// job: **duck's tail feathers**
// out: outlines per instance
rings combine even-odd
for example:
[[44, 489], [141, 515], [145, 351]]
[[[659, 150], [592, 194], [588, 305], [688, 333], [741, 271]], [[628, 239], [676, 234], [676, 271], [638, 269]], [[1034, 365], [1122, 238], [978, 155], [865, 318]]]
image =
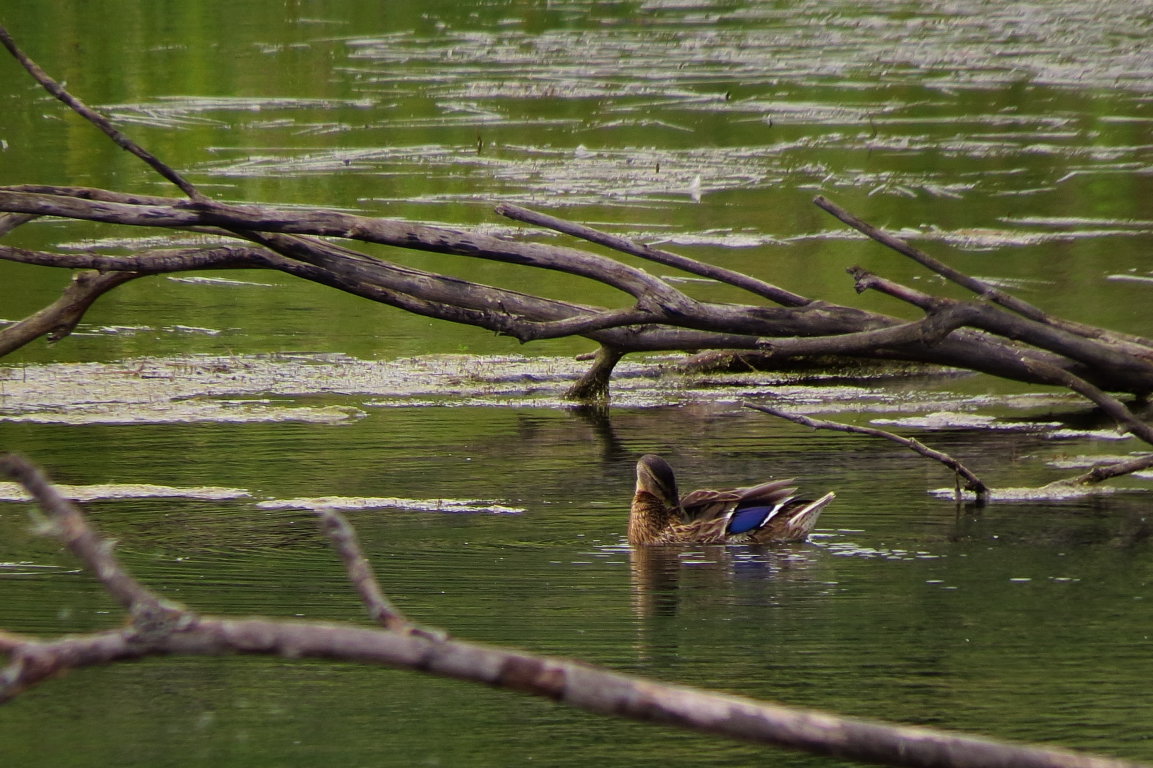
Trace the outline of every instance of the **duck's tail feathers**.
[[801, 506], [788, 509], [784, 513], [788, 515], [788, 529], [802, 537], [806, 536], [814, 528], [819, 517], [824, 508], [835, 499], [835, 493], [831, 491], [818, 499], [811, 501], [806, 500], [794, 503], [794, 505], [800, 504]]

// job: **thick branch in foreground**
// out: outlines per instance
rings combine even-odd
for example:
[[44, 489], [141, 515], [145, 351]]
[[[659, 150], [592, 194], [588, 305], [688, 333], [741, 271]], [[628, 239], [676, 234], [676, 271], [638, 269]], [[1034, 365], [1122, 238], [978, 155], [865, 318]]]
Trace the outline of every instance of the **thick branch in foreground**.
[[[253, 619], [231, 620], [200, 616], [161, 601], [127, 574], [116, 560], [112, 548], [92, 530], [77, 509], [57, 494], [37, 468], [17, 456], [0, 456], [0, 471], [20, 481], [41, 505], [68, 546], [118, 599], [138, 616], [138, 605], [154, 605], [170, 619], [154, 631], [142, 632], [138, 619], [125, 629], [43, 641], [0, 632], [0, 650], [10, 658], [0, 677], [0, 702], [63, 671], [160, 655], [227, 655], [236, 653], [274, 655], [289, 659], [325, 659], [391, 666], [523, 692], [594, 713], [656, 723], [843, 759], [922, 768], [1138, 768], [1138, 764], [1053, 749], [1032, 748], [924, 728], [894, 726], [787, 707], [621, 674], [591, 665], [454, 640], [441, 635], [339, 625]], [[374, 605], [384, 622], [402, 628], [406, 623], [377, 589], [363, 587], [371, 573], [345, 521], [331, 510], [323, 516], [355, 585], [371, 609]]]
[[54, 657], [67, 655], [76, 668], [157, 655], [223, 655], [240, 653], [348, 661], [418, 670], [441, 677], [470, 681], [538, 696], [593, 713], [669, 725], [750, 742], [789, 748], [840, 759], [919, 768], [1138, 768], [1138, 764], [1053, 749], [1036, 749], [916, 727], [898, 727], [777, 706], [744, 698], [651, 681], [569, 661], [514, 652], [458, 641], [435, 641], [416, 636], [358, 627], [257, 620], [204, 619], [193, 630], [172, 635], [151, 647], [127, 643], [119, 633], [105, 633], [29, 646], [19, 657], [48, 665]]

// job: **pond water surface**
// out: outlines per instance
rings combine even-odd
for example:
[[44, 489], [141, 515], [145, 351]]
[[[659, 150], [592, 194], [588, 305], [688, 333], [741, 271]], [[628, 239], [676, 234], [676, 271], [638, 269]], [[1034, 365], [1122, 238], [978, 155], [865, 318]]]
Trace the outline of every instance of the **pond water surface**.
[[[361, 610], [309, 512], [318, 499], [341, 497], [391, 598], [414, 619], [469, 639], [587, 660], [624, 671], [849, 715], [945, 727], [1153, 762], [1149, 480], [1133, 477], [1096, 496], [995, 503], [980, 513], [929, 492], [953, 486], [948, 473], [887, 443], [804, 428], [739, 407], [744, 398], [862, 424], [880, 421], [959, 456], [996, 488], [1039, 486], [1103, 457], [1141, 450], [1070, 396], [976, 377], [673, 376], [674, 357], [626, 358], [611, 410], [569, 409], [558, 398], [592, 344], [578, 339], [527, 345], [377, 306], [278, 275], [244, 272], [133, 282], [102, 299], [73, 338], [23, 349], [0, 363], [0, 448], [24, 452], [91, 499], [83, 505], [141, 579], [204, 613], [363, 621]], [[30, 3], [0, 12], [2, 21], [40, 65], [218, 198], [328, 208], [560, 241], [496, 217], [493, 202], [514, 201], [744, 271], [804, 294], [897, 314], [908, 311], [880, 297], [855, 295], [844, 269], [858, 263], [889, 277], [951, 292], [898, 256], [852, 235], [809, 202], [818, 193], [1052, 312], [1126, 331], [1152, 335], [1153, 3], [928, 2], [332, 2], [118, 4]], [[829, 761], [592, 717], [517, 695], [393, 671], [328, 664], [233, 658], [157, 660], [75, 673], [21, 696], [0, 711], [0, 762], [32, 766], [163, 765], [660, 765], [825, 764]], [[668, 455], [690, 489], [797, 475], [808, 492], [838, 491], [810, 543], [768, 549], [737, 547], [635, 553], [623, 541], [635, 459], [646, 451]], [[136, 161], [44, 96], [7, 60], [0, 62], [0, 184], [61, 183], [174, 195]], [[0, 488], [0, 628], [49, 636], [119, 625], [117, 608], [56, 544], [33, 533], [26, 506]], [[620, 294], [560, 274], [382, 248], [373, 253], [413, 266], [584, 302], [621, 305]], [[44, 221], [20, 228], [7, 241], [26, 247], [128, 252], [193, 236]], [[18, 320], [56, 297], [65, 275], [0, 262], [0, 320]], [[718, 285], [677, 284], [702, 299], [748, 300]]]

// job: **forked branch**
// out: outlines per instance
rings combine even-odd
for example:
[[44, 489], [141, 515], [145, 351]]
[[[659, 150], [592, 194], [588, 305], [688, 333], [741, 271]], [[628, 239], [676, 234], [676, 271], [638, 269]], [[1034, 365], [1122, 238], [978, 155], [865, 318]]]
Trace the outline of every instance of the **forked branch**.
[[1147, 356], [1153, 354], [1153, 341], [1142, 337], [1119, 333], [1051, 316], [1039, 308], [988, 283], [966, 274], [923, 252], [902, 239], [886, 232], [859, 218], [823, 196], [817, 196], [812, 202], [839, 220], [870, 238], [915, 261], [935, 273], [975, 293], [979, 298], [991, 301], [1033, 321], [1061, 328], [1071, 333], [1104, 342], [1122, 345], [1132, 353]]
[[410, 626], [381, 593], [347, 523], [336, 511], [323, 512], [324, 525], [339, 550], [355, 588], [376, 615], [389, 629], [259, 619], [233, 620], [198, 615], [161, 599], [134, 580], [118, 561], [112, 547], [95, 532], [75, 507], [58, 495], [38, 469], [15, 455], [0, 456], [0, 471], [22, 483], [52, 522], [52, 529], [134, 617], [128, 628], [43, 641], [0, 631], [0, 649], [10, 660], [0, 675], [0, 703], [64, 671], [153, 656], [259, 654], [292, 659], [324, 659], [394, 667], [493, 686], [551, 699], [561, 704], [599, 714], [649, 722], [842, 759], [917, 768], [1142, 768], [1139, 764], [1048, 748], [1026, 747], [932, 729], [889, 725], [798, 709], [616, 673], [597, 666], [450, 639], [437, 633], [407, 631]]

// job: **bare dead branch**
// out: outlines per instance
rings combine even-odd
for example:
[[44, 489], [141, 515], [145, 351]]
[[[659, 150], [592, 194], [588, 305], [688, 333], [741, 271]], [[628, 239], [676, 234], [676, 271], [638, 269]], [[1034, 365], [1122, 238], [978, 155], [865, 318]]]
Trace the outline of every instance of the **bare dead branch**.
[[1029, 365], [1053, 384], [1071, 389], [1094, 403], [1117, 423], [1122, 432], [1128, 432], [1149, 445], [1153, 445], [1153, 428], [1138, 418], [1120, 401], [1096, 387], [1087, 381], [1063, 369], [1034, 360]]
[[13, 230], [27, 222], [39, 217], [27, 214], [12, 214], [6, 213], [0, 215], [0, 238]]
[[[64, 671], [160, 655], [273, 655], [288, 659], [325, 659], [401, 668], [536, 695], [589, 712], [656, 723], [836, 758], [918, 768], [1142, 768], [1138, 764], [1056, 749], [1026, 747], [925, 728], [896, 726], [798, 709], [620, 674], [587, 664], [421, 634], [341, 625], [255, 619], [229, 620], [175, 612], [179, 620], [156, 632], [109, 631], [43, 642], [0, 632], [0, 648], [10, 659], [0, 676], [0, 703]], [[71, 505], [58, 497], [35, 468], [14, 456], [0, 457], [0, 469], [16, 477], [57, 522], [57, 530], [77, 556], [128, 606], [158, 599], [126, 575], [108, 546]], [[359, 568], [363, 558], [349, 528], [337, 533], [338, 549]], [[380, 608], [382, 596], [367, 597]], [[366, 569], [357, 578], [372, 579]]]
[[1109, 343], [1124, 344], [1132, 354], [1149, 355], [1153, 346], [1153, 340], [1126, 334], [1122, 334], [1051, 316], [1033, 305], [951, 267], [912, 246], [902, 239], [887, 233], [855, 216], [822, 196], [817, 196], [812, 202], [839, 220], [876, 241], [912, 259], [928, 269], [973, 292], [983, 299], [991, 301], [1036, 322], [1059, 327], [1071, 333]]
[[185, 200], [179, 198], [121, 192], [89, 187], [69, 185], [20, 184], [14, 185], [0, 186], [0, 191], [71, 197], [84, 200], [111, 202], [133, 205], [174, 205]]
[[[958, 363], [983, 371], [996, 367], [1024, 380], [1060, 384], [1083, 394], [1148, 442], [1153, 431], [1079, 373], [1094, 360], [1108, 366], [1103, 380], [1135, 380], [1135, 392], [1153, 391], [1145, 361], [1118, 360], [1094, 349], [1076, 351], [1070, 339], [1014, 324], [971, 305], [935, 304], [927, 318], [914, 323], [806, 299], [756, 279], [510, 205], [498, 210], [647, 259], [726, 282], [783, 304], [784, 309], [701, 303], [645, 272], [592, 253], [328, 211], [294, 211], [216, 203], [61, 87], [23, 54], [0, 26], [0, 40], [42, 86], [183, 190], [192, 202], [76, 188], [0, 189], [0, 233], [42, 214], [130, 225], [223, 231], [256, 242], [261, 248], [156, 252], [129, 259], [92, 255], [52, 260], [53, 266], [92, 266], [112, 272], [77, 275], [74, 293], [4, 333], [19, 339], [49, 321], [48, 332], [67, 333], [97, 296], [123, 282], [205, 259], [217, 268], [241, 265], [276, 269], [423, 314], [473, 324], [526, 339], [579, 333], [602, 342], [586, 390], [603, 394], [613, 366], [627, 350], [718, 347], [770, 348], [774, 355], [813, 354], [813, 350]], [[11, 662], [0, 676], [0, 701], [63, 670], [152, 655], [252, 653], [385, 664], [527, 692], [591, 711], [649, 720], [837, 757], [921, 767], [1119, 768], [1127, 763], [1053, 750], [1034, 750], [925, 729], [901, 728], [792, 709], [621, 675], [583, 664], [465, 643], [413, 628], [385, 597], [345, 520], [334, 513], [323, 519], [354, 585], [373, 617], [393, 632], [343, 626], [255, 620], [231, 621], [197, 616], [151, 593], [123, 570], [112, 549], [32, 466], [15, 457], [4, 457], [0, 468], [25, 484], [54, 522], [55, 531], [134, 617], [130, 628], [43, 643], [0, 631], [0, 648]], [[617, 309], [581, 306], [405, 268], [318, 240], [317, 236], [342, 238], [555, 270], [598, 281], [631, 295], [636, 305]], [[936, 261], [818, 197], [817, 204], [866, 234], [1034, 322], [1123, 349], [1124, 354], [1143, 359], [1153, 342], [1062, 321]], [[1015, 340], [1024, 327], [1040, 350], [996, 339], [976, 327]], [[839, 427], [894, 439], [915, 450], [918, 442], [873, 429]], [[0, 258], [39, 259], [33, 252], [4, 249]]]
[[[20, 647], [30, 642], [34, 642], [33, 638], [0, 630], [0, 654], [8, 655]], [[4, 683], [0, 678], [0, 688]]]
[[194, 185], [174, 170], [137, 144], [117, 129], [104, 117], [71, 94], [52, 78], [21, 50], [5, 28], [0, 24], [0, 41], [35, 80], [54, 97], [97, 127], [123, 149], [130, 152], [144, 161], [166, 179], [174, 184], [193, 200], [208, 200]]
[[982, 480], [961, 462], [945, 453], [929, 447], [915, 439], [901, 436], [891, 432], [870, 427], [863, 427], [827, 420], [815, 419], [799, 414], [790, 413], [780, 409], [760, 404], [745, 402], [745, 407], [816, 429], [829, 430], [882, 438], [903, 446], [925, 457], [939, 462], [966, 480], [965, 489], [976, 493], [977, 504], [982, 505], [987, 501], [989, 490]]
[[1087, 472], [1077, 476], [1056, 481], [1048, 486], [1068, 486], [1097, 484], [1106, 480], [1130, 474], [1153, 467], [1153, 454], [1146, 454], [1128, 460], [1101, 464], [1094, 466]]
[[516, 338], [523, 343], [535, 340], [559, 338], [577, 335], [586, 336], [594, 332], [652, 322], [658, 319], [652, 313], [642, 309], [619, 309], [587, 314], [554, 321], [534, 322], [510, 317], [507, 326], [502, 330], [505, 334]]
[[92, 272], [83, 272], [75, 275], [60, 297], [53, 303], [21, 321], [0, 329], [0, 357], [22, 347], [43, 336], [55, 341], [64, 338], [72, 332], [90, 306], [107, 291], [141, 276], [134, 272], [116, 272], [103, 274]]
[[354, 532], [346, 519], [332, 508], [321, 508], [317, 513], [323, 530], [344, 564], [348, 577], [374, 621], [387, 629], [395, 631], [406, 631], [410, 625], [408, 621], [383, 593], [370, 564], [360, 547]]
[[68, 669], [159, 655], [221, 655], [241, 653], [312, 659], [332, 659], [418, 670], [438, 676], [480, 683], [538, 696], [590, 712], [700, 731], [705, 733], [843, 759], [920, 768], [1140, 768], [1140, 764], [1055, 749], [1026, 747], [919, 727], [889, 725], [785, 707], [617, 673], [581, 663], [455, 641], [433, 641], [418, 636], [364, 628], [282, 621], [204, 619], [193, 629], [163, 638], [148, 646], [128, 644], [118, 633], [103, 633], [26, 646], [19, 655], [22, 682], [30, 686], [50, 676], [55, 660], [68, 656]]
[[697, 302], [648, 273], [595, 254], [574, 249], [505, 240], [486, 235], [330, 211], [293, 211], [260, 206], [237, 206], [209, 201], [201, 202], [174, 201], [169, 205], [141, 204], [87, 200], [66, 196], [0, 190], [0, 210], [22, 213], [58, 216], [128, 225], [176, 228], [216, 227], [233, 230], [345, 238], [406, 248], [486, 259], [558, 271], [597, 280], [632, 295], [639, 302], [686, 314], [692, 313]]
[[574, 383], [568, 392], [567, 397], [581, 402], [604, 403], [608, 401], [609, 387], [612, 371], [624, 354], [623, 350], [607, 345], [602, 344], [596, 351], [593, 364], [578, 381]]
[[[192, 200], [125, 194], [79, 187], [24, 186], [0, 188], [0, 226], [15, 225], [37, 215], [51, 215], [136, 226], [155, 226], [222, 233], [254, 242], [268, 250], [224, 251], [239, 254], [236, 262], [209, 251], [140, 254], [145, 259], [72, 255], [48, 261], [41, 255], [15, 249], [0, 249], [0, 258], [109, 270], [168, 271], [183, 263], [205, 263], [213, 267], [256, 266], [278, 270], [423, 315], [478, 326], [525, 341], [580, 334], [620, 353], [661, 349], [759, 349], [779, 358], [824, 354], [906, 360], [955, 366], [1034, 383], [1053, 383], [1052, 370], [1062, 370], [1091, 387], [1119, 389], [1142, 395], [1153, 392], [1153, 342], [1063, 321], [941, 263], [820, 197], [814, 202], [849, 225], [1018, 314], [1010, 314], [983, 302], [954, 302], [888, 286], [893, 295], [922, 307], [929, 315], [919, 323], [813, 300], [750, 277], [517, 206], [501, 205], [497, 212], [515, 219], [556, 229], [627, 253], [725, 282], [784, 305], [775, 307], [702, 303], [646, 272], [594, 253], [331, 211], [300, 211], [211, 201], [73, 97], [28, 59], [0, 28], [5, 45], [44, 87], [180, 186]], [[614, 308], [582, 306], [402, 267], [323, 240], [335, 237], [560, 271], [609, 285], [633, 297], [633, 306]], [[67, 333], [67, 324], [45, 331], [42, 321], [6, 328], [8, 350], [44, 332]], [[607, 361], [572, 391], [600, 392], [600, 377], [613, 368]], [[885, 281], [858, 273], [858, 286], [887, 290]], [[54, 305], [46, 314], [77, 320], [84, 310], [68, 312]], [[111, 285], [126, 278], [116, 277], [96, 285]]]
[[182, 609], [164, 600], [146, 588], [125, 570], [114, 555], [112, 544], [98, 535], [87, 524], [79, 510], [58, 492], [39, 469], [26, 460], [13, 454], [0, 455], [0, 472], [11, 477], [24, 487], [48, 517], [55, 535], [80, 560], [92, 571], [112, 597], [128, 610], [133, 619], [134, 632], [126, 636], [131, 641], [137, 640], [137, 633], [146, 633], [153, 637], [172, 631], [179, 626], [187, 626], [193, 618]]
[[231, 246], [160, 249], [145, 250], [131, 256], [111, 256], [95, 253], [69, 253], [36, 251], [0, 245], [0, 259], [20, 263], [62, 268], [95, 270], [99, 272], [134, 272], [142, 276], [194, 270], [266, 267], [265, 250], [250, 247]]
[[855, 216], [822, 196], [817, 196], [812, 202], [846, 224], [872, 239], [910, 258], [936, 273], [966, 288], [981, 297], [997, 302], [1035, 320], [1043, 321], [1047, 316], [1043, 311], [1011, 296], [988, 284], [954, 269], [912, 246], [900, 238], [893, 236]]
[[712, 279], [738, 287], [784, 306], [798, 307], [810, 304], [813, 300], [788, 291], [763, 281], [738, 272], [706, 264], [702, 262], [578, 224], [514, 205], [505, 203], [497, 206], [495, 210], [498, 214], [520, 221], [551, 229], [623, 252], [643, 258], [693, 274]]
[[[914, 304], [937, 318], [938, 328], [935, 337], [942, 337], [956, 328], [965, 327], [982, 329], [1002, 337], [1017, 340], [1079, 362], [1088, 370], [1109, 369], [1137, 393], [1144, 394], [1142, 387], [1153, 375], [1153, 363], [1147, 358], [1126, 353], [1116, 345], [1102, 344], [1053, 324], [1043, 323], [1008, 313], [991, 304], [974, 302], [962, 302], [947, 298], [935, 297], [872, 274], [856, 266], [847, 270], [854, 276], [858, 292], [873, 289]], [[932, 343], [933, 337], [926, 337], [926, 341]]]
[[[1035, 370], [1024, 363], [1033, 359], [1060, 367], [1076, 366], [1059, 354], [1005, 342], [978, 332], [955, 330], [942, 340], [943, 319], [921, 326], [918, 336], [902, 336], [908, 329], [871, 337], [862, 334], [903, 325], [897, 318], [816, 301], [799, 308], [697, 303], [640, 270], [616, 270], [614, 261], [573, 249], [523, 245], [439, 229], [329, 212], [295, 212], [252, 206], [195, 205], [177, 200], [73, 188], [49, 188], [62, 194], [0, 190], [0, 211], [7, 205], [33, 213], [68, 216], [140, 226], [153, 224], [220, 231], [221, 226], [280, 254], [283, 258], [249, 256], [253, 265], [276, 269], [430, 317], [470, 324], [526, 340], [576, 333], [623, 351], [687, 349], [770, 349], [779, 358], [823, 352], [915, 361], [960, 367], [1024, 381], [1037, 381]], [[308, 235], [337, 235], [499, 260], [571, 272], [633, 293], [637, 306], [615, 310], [571, 304], [395, 265]], [[1153, 390], [1153, 376], [1139, 359], [1124, 366], [1084, 366], [1074, 372], [1094, 384], [1140, 392]], [[129, 264], [93, 259], [86, 266], [122, 267]], [[63, 262], [73, 265], [81, 262], [74, 254]]]

